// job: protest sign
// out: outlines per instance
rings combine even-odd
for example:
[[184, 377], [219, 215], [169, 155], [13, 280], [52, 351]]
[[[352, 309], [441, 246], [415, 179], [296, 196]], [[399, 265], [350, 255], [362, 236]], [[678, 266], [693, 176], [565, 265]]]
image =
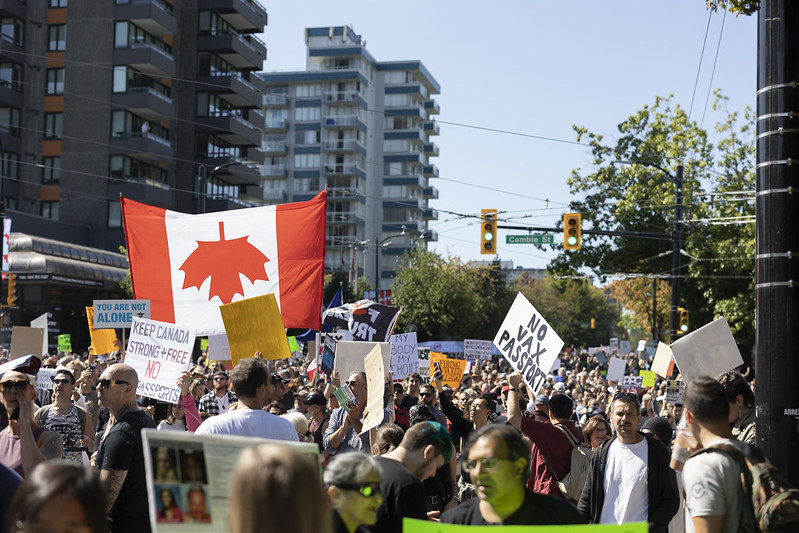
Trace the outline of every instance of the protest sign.
[[656, 352], [656, 348], [653, 346], [649, 346], [645, 347], [646, 359], [652, 359], [654, 356]]
[[201, 338], [200, 341], [200, 347], [201, 351], [207, 351], [209, 346], [209, 340], [206, 336], [206, 338]]
[[[43, 338], [41, 355], [48, 354], [49, 342], [49, 330], [48, 319], [49, 313], [45, 313], [30, 322], [30, 327], [43, 329]], [[62, 348], [57, 348], [60, 350]], [[71, 352], [71, 346], [70, 349]]]
[[134, 317], [132, 322], [131, 333], [127, 346], [125, 362], [136, 370], [139, 380], [136, 394], [171, 403], [178, 403], [181, 389], [175, 384], [182, 371], [189, 370], [196, 332], [195, 328], [188, 328], [173, 324]]
[[296, 336], [289, 336], [288, 339], [289, 350], [293, 353], [300, 352], [300, 349]]
[[263, 359], [274, 360], [287, 358], [291, 356], [280, 311], [274, 294], [270, 293], [263, 295], [245, 299], [222, 305], [219, 307], [227, 336], [232, 361], [234, 366], [242, 359], [253, 357], [256, 352], [261, 352]]
[[364, 299], [338, 307], [332, 307], [327, 309], [322, 313], [323, 325], [333, 328], [340, 327], [349, 331], [355, 340], [387, 342], [399, 315], [401, 309], [388, 306]]
[[529, 301], [519, 292], [496, 335], [493, 341], [504, 357], [510, 362], [514, 369], [520, 372], [525, 382], [536, 392], [540, 389], [548, 371], [552, 366], [564, 343], [557, 334]]
[[636, 351], [639, 352], [641, 352], [645, 350], [646, 346], [646, 340], [639, 340]]
[[96, 329], [105, 329], [130, 328], [134, 317], [150, 319], [150, 300], [93, 300], [94, 317], [93, 326]]
[[627, 355], [631, 350], [631, 345], [629, 340], [620, 340], [619, 343], [619, 354], [623, 355]]
[[[670, 380], [667, 382], [666, 397], [666, 403], [674, 405], [675, 404], [682, 404], [682, 398], [684, 391], [685, 386], [685, 382], [681, 380]], [[678, 422], [676, 419], [674, 422]]]
[[390, 341], [392, 353], [391, 358], [391, 368], [394, 381], [401, 381], [408, 375], [415, 372], [419, 373], [419, 360], [417, 346], [417, 336], [415, 331], [408, 333], [398, 334], [390, 336]]
[[595, 357], [599, 365], [605, 364], [608, 360], [608, 356], [605, 353], [604, 351], [600, 351], [595, 354]]
[[384, 416], [384, 410], [383, 397], [385, 372], [383, 364], [383, 360], [379, 344], [375, 344], [371, 351], [364, 358], [364, 365], [367, 378], [367, 404], [363, 415], [362, 434], [376, 427], [382, 423]]
[[419, 362], [419, 373], [425, 383], [429, 383], [430, 379], [429, 363], [430, 363], [429, 357], [431, 352], [430, 348], [424, 347], [418, 347], [417, 350]]
[[620, 382], [625, 374], [626, 362], [624, 359], [616, 358], [610, 358], [608, 367], [607, 376], [608, 381]]
[[611, 351], [615, 351], [618, 352], [619, 348], [619, 339], [615, 337], [611, 338], [610, 339], [609, 346]]
[[671, 371], [670, 363], [673, 356], [671, 348], [663, 342], [659, 342], [657, 348], [653, 361], [651, 365], [651, 370], [660, 376], [665, 378], [670, 377]]
[[[524, 526], [504, 525], [500, 528], [501, 533], [648, 533], [648, 524], [644, 522], [630, 523], [619, 525], [598, 524], [582, 525], [532, 526], [522, 525]], [[497, 527], [492, 525], [488, 526], [463, 525], [404, 518], [402, 526], [403, 533], [493, 533], [497, 532]]]
[[652, 387], [655, 385], [656, 375], [654, 372], [647, 370], [640, 370], [639, 374], [642, 378], [641, 386], [645, 388], [648, 387]]
[[58, 350], [70, 353], [72, 352], [71, 338], [70, 334], [59, 334], [58, 337]]
[[36, 391], [45, 391], [53, 389], [53, 385], [52, 380], [56, 373], [56, 368], [41, 368], [36, 375]]
[[492, 342], [488, 340], [464, 339], [464, 357], [468, 359], [473, 358], [479, 360], [491, 360]]
[[549, 371], [550, 374], [553, 374], [558, 371], [561, 367], [561, 360], [558, 358], [556, 358], [553, 364], [551, 369]]
[[642, 376], [638, 375], [625, 375], [622, 379], [620, 385], [622, 389], [642, 389]]
[[728, 324], [724, 316], [688, 334], [674, 342], [671, 347], [675, 360], [683, 379], [687, 382], [700, 375], [707, 375], [713, 377], [742, 365], [743, 361]]
[[430, 362], [431, 376], [434, 372], [435, 363], [438, 363], [442, 372], [442, 383], [456, 389], [460, 386], [460, 382], [463, 377], [466, 365], [466, 360], [450, 359], [444, 354], [436, 352], [430, 352]]
[[[148, 428], [141, 432], [148, 506], [152, 533], [227, 533], [229, 529], [229, 516], [232, 505], [230, 487], [236, 464], [243, 450], [265, 444], [276, 446], [282, 449], [293, 449], [308, 457], [321, 473], [321, 465], [318, 447], [315, 443], [305, 443], [249, 437], [222, 435], [196, 435], [190, 432], [160, 431]], [[181, 510], [185, 520], [180, 522], [169, 522], [159, 521], [159, 513], [163, 508], [161, 493], [164, 489], [172, 492], [174, 506]], [[157, 458], [169, 457], [168, 463], [176, 466], [170, 475], [164, 477]], [[190, 518], [202, 501], [205, 507], [200, 510], [207, 522], [198, 524]], [[191, 507], [188, 496], [188, 490], [202, 491], [204, 498], [193, 498]]]
[[322, 372], [329, 376], [333, 373], [336, 345], [336, 337], [329, 335], [325, 335], [324, 338], [323, 350], [321, 360], [321, 368]]
[[207, 361], [232, 361], [231, 357], [229, 344], [226, 335], [222, 334], [216, 335], [209, 335], [207, 342]]
[[21, 326], [12, 326], [11, 348], [9, 353], [10, 359], [32, 354], [39, 356], [43, 355], [42, 352], [44, 330], [40, 328], [36, 328]]
[[118, 350], [120, 345], [114, 329], [95, 329], [93, 326], [93, 307], [86, 307], [86, 312], [89, 331], [93, 350], [95, 354], [106, 354]]
[[390, 368], [391, 360], [391, 346], [389, 342], [379, 343], [359, 341], [340, 341], [336, 343], [334, 367], [334, 371], [338, 373], [342, 383], [346, 380], [353, 371], [361, 372], [365, 371], [364, 362], [364, 357], [373, 349], [375, 345], [379, 345], [383, 359], [385, 378], [388, 378], [388, 372]]

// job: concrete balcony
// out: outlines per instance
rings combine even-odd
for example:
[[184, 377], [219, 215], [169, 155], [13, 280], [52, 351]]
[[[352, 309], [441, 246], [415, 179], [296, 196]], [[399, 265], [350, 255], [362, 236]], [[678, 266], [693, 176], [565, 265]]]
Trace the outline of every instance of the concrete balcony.
[[146, 74], [156, 77], [175, 77], [177, 72], [176, 62], [173, 55], [152, 43], [136, 43], [127, 48], [114, 48], [112, 56], [115, 65], [128, 65]]
[[5, 16], [12, 16], [21, 19], [27, 19], [27, 8], [25, 0], [0, 0], [0, 15]]
[[205, 206], [206, 212], [218, 212], [253, 207], [257, 205], [256, 203], [247, 201], [242, 199], [223, 195], [209, 195], [205, 201]]
[[270, 178], [279, 177], [284, 178], [288, 176], [286, 165], [263, 165], [263, 175]]
[[289, 100], [287, 95], [277, 94], [265, 94], [263, 102], [264, 106], [273, 107], [288, 107]]
[[323, 141], [323, 147], [325, 151], [332, 152], [355, 152], [359, 150], [365, 151], [364, 145], [357, 139], [328, 139]]
[[254, 69], [259, 70], [263, 68], [263, 63], [266, 58], [266, 45], [253, 35], [243, 35], [231, 30], [224, 32], [220, 31], [212, 34], [202, 34], [197, 37], [197, 47], [199, 51], [213, 51], [237, 69]]
[[365, 226], [365, 220], [359, 216], [358, 216], [356, 212], [332, 212], [328, 211], [326, 214], [326, 223], [329, 225], [346, 225], [353, 224], [361, 226]]
[[354, 90], [349, 91], [331, 91], [325, 92], [323, 101], [328, 105], [341, 104], [350, 104], [358, 101], [358, 92]]
[[263, 150], [265, 154], [274, 155], [282, 155], [287, 153], [287, 146], [285, 141], [265, 141], [263, 145]]
[[264, 128], [264, 132], [287, 132], [289, 128], [289, 123], [287, 119], [275, 119], [267, 117], [265, 121]]
[[423, 197], [426, 199], [438, 199], [439, 197], [439, 191], [436, 187], [432, 186], [424, 188], [423, 193]]
[[175, 111], [173, 100], [169, 97], [154, 89], [149, 87], [130, 87], [126, 93], [114, 93], [111, 97], [111, 103], [116, 108], [123, 108], [152, 122], [155, 122], [174, 117]]
[[429, 157], [434, 156], [439, 156], [439, 147], [434, 143], [424, 144], [423, 153]]
[[232, 115], [212, 117], [197, 117], [195, 120], [198, 124], [197, 130], [211, 132], [216, 136], [234, 145], [240, 146], [244, 145], [255, 146], [260, 146], [262, 141], [261, 132], [257, 129], [248, 121], [238, 116]]
[[142, 28], [149, 33], [159, 37], [176, 34], [178, 30], [178, 24], [171, 6], [160, 0], [116, 0], [114, 11], [115, 20], [122, 21], [127, 20]]
[[440, 127], [437, 123], [433, 121], [434, 122], [428, 122], [424, 123], [423, 129], [426, 134], [431, 135], [440, 135]]
[[341, 199], [345, 200], [349, 199], [352, 200], [356, 200], [358, 195], [357, 188], [353, 187], [329, 187], [327, 190], [327, 194], [328, 198], [333, 198], [341, 200]]
[[428, 165], [423, 167], [423, 175], [426, 177], [430, 178], [435, 177], [439, 177], [439, 170], [437, 166], [435, 165]]
[[429, 100], [424, 102], [424, 108], [428, 113], [429, 115], [438, 114], [440, 113], [440, 107], [437, 101], [433, 100]]
[[244, 111], [244, 119], [246, 120], [256, 128], [260, 130], [263, 130], [265, 126], [265, 116], [260, 110], [256, 109], [249, 109]]
[[244, 161], [245, 160], [259, 165], [263, 165], [265, 161], [265, 155], [263, 151], [258, 147], [247, 147], [243, 156]]
[[107, 186], [107, 190], [109, 198], [118, 198], [122, 196], [153, 205], [164, 207], [172, 207], [174, 204], [174, 193], [168, 185], [148, 178], [132, 177], [125, 177], [123, 181], [117, 180], [111, 180]]
[[333, 129], [334, 128], [340, 129], [351, 128], [357, 128], [360, 121], [358, 115], [342, 115], [340, 116], [326, 116], [323, 123], [325, 127]]
[[434, 209], [429, 209], [429, 208], [423, 210], [422, 216], [424, 220], [438, 220], [439, 216], [438, 211]]
[[254, 107], [261, 108], [263, 103], [262, 91], [254, 84], [245, 78], [243, 74], [238, 72], [231, 72], [214, 76], [199, 76], [197, 79], [197, 87], [199, 91], [215, 93], [235, 107], [239, 107], [243, 108]]
[[340, 176], [357, 175], [365, 177], [365, 174], [362, 168], [355, 163], [345, 163], [341, 164], [325, 164], [323, 167], [323, 173], [327, 175], [336, 176]]
[[197, 6], [198, 10], [211, 10], [215, 11], [232, 27], [239, 32], [244, 33], [259, 33], [263, 31], [268, 21], [268, 17], [266, 9], [259, 2], [251, 0], [197, 0]]
[[154, 165], [165, 163], [170, 163], [173, 159], [173, 150], [170, 141], [157, 136], [151, 133], [133, 132], [117, 132], [111, 137], [109, 153], [112, 155], [126, 155]]

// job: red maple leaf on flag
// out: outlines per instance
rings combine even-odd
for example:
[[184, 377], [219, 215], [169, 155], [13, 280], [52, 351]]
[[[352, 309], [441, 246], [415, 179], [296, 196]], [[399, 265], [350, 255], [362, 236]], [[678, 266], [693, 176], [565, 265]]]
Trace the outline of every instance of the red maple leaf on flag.
[[179, 268], [186, 273], [182, 289], [194, 287], [199, 289], [204, 281], [210, 277], [211, 281], [208, 299], [218, 296], [224, 304], [230, 303], [236, 293], [244, 296], [240, 278], [241, 273], [253, 283], [257, 280], [268, 280], [264, 264], [270, 260], [257, 248], [249, 242], [247, 236], [226, 240], [224, 233], [224, 222], [220, 221], [219, 226], [220, 241], [197, 241], [198, 246], [183, 263]]

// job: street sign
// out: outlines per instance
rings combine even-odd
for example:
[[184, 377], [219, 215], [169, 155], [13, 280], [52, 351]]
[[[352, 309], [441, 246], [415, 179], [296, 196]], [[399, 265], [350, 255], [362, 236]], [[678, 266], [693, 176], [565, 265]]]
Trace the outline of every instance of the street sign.
[[506, 244], [554, 244], [554, 236], [550, 234], [538, 235], [506, 235]]

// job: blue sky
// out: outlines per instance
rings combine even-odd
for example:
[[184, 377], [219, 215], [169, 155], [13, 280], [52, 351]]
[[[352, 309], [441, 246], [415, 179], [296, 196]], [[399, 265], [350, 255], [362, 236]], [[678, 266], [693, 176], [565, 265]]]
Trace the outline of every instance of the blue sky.
[[[305, 0], [300, 2], [282, 1], [266, 3], [270, 21], [263, 36], [269, 51], [264, 71], [304, 70], [305, 61], [304, 27], [349, 25], [366, 40], [369, 51], [379, 61], [420, 59], [441, 85], [439, 121], [475, 126], [467, 127], [441, 123], [441, 136], [431, 138], [440, 148], [440, 157], [431, 159], [439, 168], [441, 177], [430, 182], [440, 190], [440, 198], [430, 204], [441, 213], [429, 226], [439, 232], [439, 241], [430, 248], [468, 260], [489, 258], [479, 254], [479, 231], [476, 221], [448, 213], [475, 215], [484, 207], [506, 211], [505, 217], [524, 217], [512, 223], [553, 226], [563, 215], [571, 198], [565, 181], [573, 168], [591, 168], [588, 148], [574, 144], [573, 124], [604, 134], [608, 140], [616, 138], [616, 125], [658, 96], [674, 95], [674, 101], [688, 110], [695, 90], [692, 118], [710, 128], [721, 117], [705, 106], [709, 87], [720, 87], [728, 97], [731, 111], [755, 106], [757, 45], [756, 17], [738, 17], [720, 12], [710, 15], [703, 0], [634, 0], [594, 2], [518, 0], [489, 3], [472, 0], [339, 1]], [[499, 257], [529, 268], [544, 268], [553, 254], [537, 250], [532, 245], [504, 244], [508, 230], [499, 230]], [[478, 129], [485, 128], [525, 134], [515, 135]]]

